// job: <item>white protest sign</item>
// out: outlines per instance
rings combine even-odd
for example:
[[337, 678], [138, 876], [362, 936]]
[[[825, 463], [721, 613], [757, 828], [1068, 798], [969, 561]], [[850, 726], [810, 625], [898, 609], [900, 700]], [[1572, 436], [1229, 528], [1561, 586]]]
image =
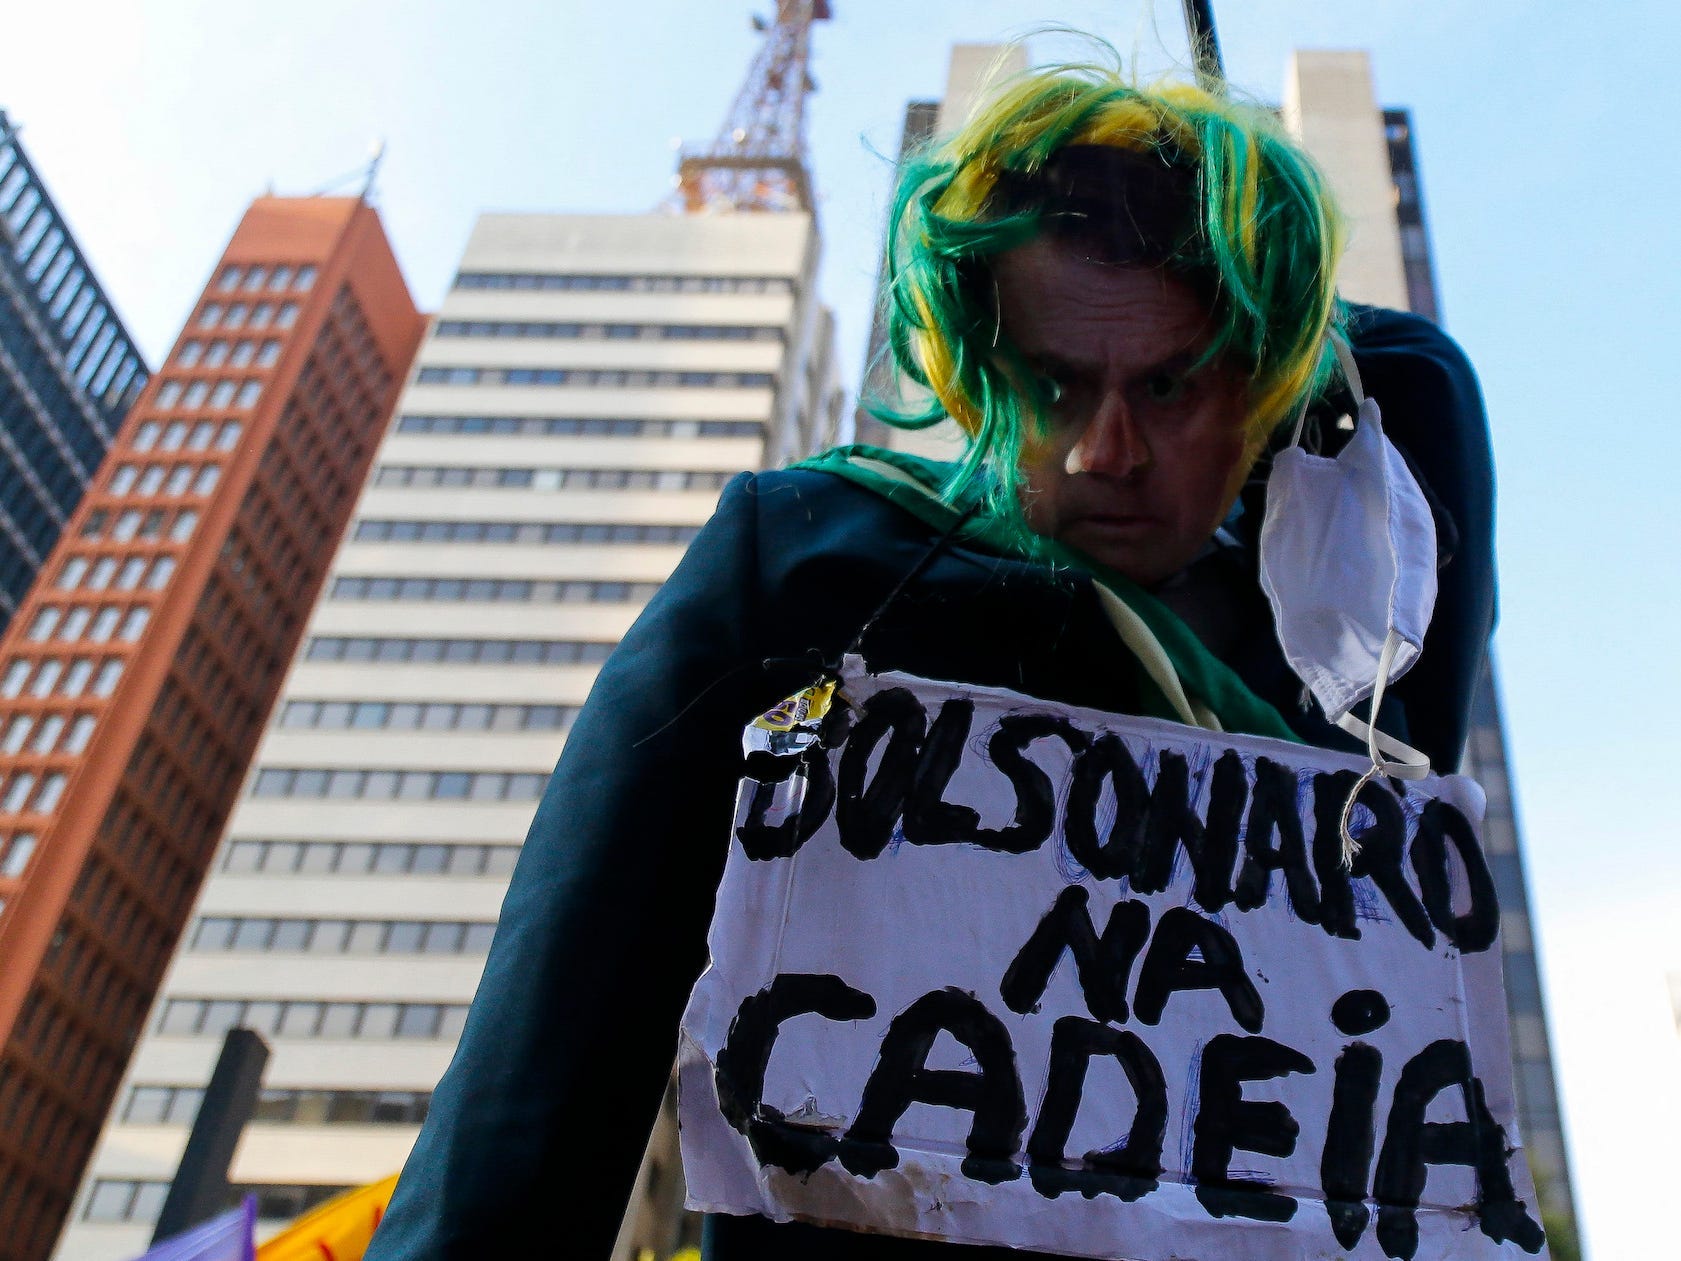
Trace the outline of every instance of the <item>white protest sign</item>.
[[863, 672], [853, 660], [825, 717], [821, 694], [749, 729], [747, 769], [710, 940], [712, 959], [684, 1014], [679, 1066], [682, 1140], [691, 1208], [1129, 1261], [1277, 1261], [1353, 1257], [1449, 1261], [1545, 1255], [1535, 1201], [1515, 1123], [1495, 894], [1477, 835], [1483, 795], [1457, 776], [1363, 789], [1352, 825], [1362, 848], [1350, 872], [1342, 869], [1339, 816], [1364, 762], [1302, 746], [1057, 705], [1002, 691]]

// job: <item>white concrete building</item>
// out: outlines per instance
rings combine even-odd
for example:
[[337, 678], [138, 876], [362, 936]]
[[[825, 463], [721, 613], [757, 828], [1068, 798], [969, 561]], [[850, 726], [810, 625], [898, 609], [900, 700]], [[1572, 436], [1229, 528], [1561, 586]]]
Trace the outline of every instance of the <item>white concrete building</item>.
[[[269, 1227], [340, 1189], [385, 1177], [403, 1164], [475, 990], [513, 861], [567, 729], [602, 660], [673, 567], [733, 472], [785, 462], [832, 438], [841, 400], [833, 378], [831, 317], [813, 297], [818, 239], [808, 214], [691, 216], [489, 215], [480, 220], [392, 423], [267, 730], [217, 860], [107, 1124], [57, 1255], [65, 1261], [115, 1261], [143, 1252], [225, 1030], [237, 1022], [260, 1030], [273, 1048], [257, 1118], [246, 1130], [231, 1173], [236, 1186], [255, 1189]], [[652, 1177], [666, 1208], [680, 1178]], [[621, 1253], [647, 1244], [628, 1223]]]

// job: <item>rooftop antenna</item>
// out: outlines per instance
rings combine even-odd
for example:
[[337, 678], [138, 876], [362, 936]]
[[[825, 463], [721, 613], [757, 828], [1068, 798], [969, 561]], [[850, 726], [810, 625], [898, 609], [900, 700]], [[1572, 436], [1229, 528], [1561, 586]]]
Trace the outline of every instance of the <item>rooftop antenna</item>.
[[814, 22], [832, 18], [829, 0], [778, 0], [773, 22], [754, 15], [753, 26], [766, 37], [717, 135], [709, 147], [681, 149], [676, 179], [675, 208], [684, 212], [813, 210], [812, 184], [805, 158], [804, 99], [817, 88], [808, 71], [810, 28]]
[[1191, 47], [1193, 63], [1199, 86], [1212, 94], [1222, 94], [1225, 84], [1225, 74], [1212, 11], [1211, 0], [1181, 0]]
[[375, 141], [372, 154], [366, 170], [366, 176], [359, 197], [360, 202], [368, 203], [378, 174], [386, 154], [387, 142], [383, 136]]

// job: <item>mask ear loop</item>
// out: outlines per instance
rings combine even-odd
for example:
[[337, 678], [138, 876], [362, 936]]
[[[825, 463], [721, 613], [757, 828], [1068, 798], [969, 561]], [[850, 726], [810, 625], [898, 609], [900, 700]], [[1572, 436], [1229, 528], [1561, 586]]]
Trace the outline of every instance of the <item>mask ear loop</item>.
[[[1372, 722], [1364, 722], [1348, 712], [1336, 720], [1336, 726], [1365, 741], [1371, 764], [1347, 797], [1341, 815], [1339, 827], [1344, 870], [1350, 869], [1360, 847], [1351, 832], [1352, 813], [1360, 793], [1379, 774], [1407, 780], [1422, 779], [1430, 773], [1429, 760], [1422, 752], [1379, 731], [1375, 724], [1390, 678], [1395, 656], [1402, 641], [1392, 628], [1387, 636], [1378, 661], [1376, 681], [1369, 711]], [[1341, 372], [1359, 410], [1366, 400], [1362, 381], [1349, 344], [1342, 337], [1327, 333]]]

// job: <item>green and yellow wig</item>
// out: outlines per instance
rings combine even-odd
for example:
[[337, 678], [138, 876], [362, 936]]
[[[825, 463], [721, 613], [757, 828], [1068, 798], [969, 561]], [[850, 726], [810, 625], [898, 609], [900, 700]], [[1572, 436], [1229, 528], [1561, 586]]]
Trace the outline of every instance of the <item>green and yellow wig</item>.
[[[1047, 398], [1001, 336], [987, 260], [1072, 222], [1083, 243], [1102, 235], [1105, 219], [1132, 233], [1131, 243], [1115, 248], [1096, 241], [1101, 261], [1165, 266], [1191, 283], [1209, 303], [1212, 319], [1207, 358], [1239, 363], [1250, 375], [1247, 426], [1252, 459], [1277, 425], [1326, 384], [1331, 357], [1323, 353], [1327, 330], [1345, 321], [1333, 279], [1345, 232], [1324, 177], [1269, 111], [1177, 82], [1138, 85], [1108, 66], [1080, 65], [1037, 69], [1012, 79], [953, 135], [905, 161], [889, 219], [885, 294], [888, 346], [899, 371], [934, 395], [924, 409], [876, 405], [879, 418], [904, 428], [923, 428], [950, 415], [969, 437], [966, 455], [945, 493], [953, 501], [983, 487], [994, 513], [1020, 523], [1018, 464], [1023, 447], [1044, 433]], [[1093, 205], [1093, 180], [1057, 171], [1104, 149], [1112, 159], [1107, 205]]]

